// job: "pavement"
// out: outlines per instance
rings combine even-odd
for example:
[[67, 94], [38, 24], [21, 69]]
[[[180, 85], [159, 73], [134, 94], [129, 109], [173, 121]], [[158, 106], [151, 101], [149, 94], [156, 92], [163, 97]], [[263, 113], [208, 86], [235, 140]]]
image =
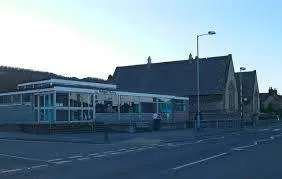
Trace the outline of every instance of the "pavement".
[[97, 178], [101, 179], [116, 178], [152, 179], [159, 178], [164, 179], [179, 178], [224, 179], [228, 178], [233, 179], [259, 178], [264, 179], [269, 179], [273, 178], [282, 179], [282, 173], [281, 167], [282, 159], [282, 128], [281, 124], [274, 124], [270, 126], [260, 128], [241, 130], [242, 131], [217, 132], [206, 135], [195, 135], [192, 137], [187, 137], [187, 132], [173, 133], [166, 133], [176, 137], [166, 137], [156, 140], [157, 134], [152, 133], [144, 134], [140, 137], [146, 138], [144, 135], [154, 134], [155, 141], [148, 143], [129, 143], [119, 142], [104, 144], [63, 142], [49, 141], [18, 140], [5, 138], [0, 139], [0, 179], [11, 178], [15, 179], [20, 178], [28, 179], [32, 178], [47, 179], [65, 178], [72, 179], [80, 179]]
[[105, 133], [101, 132], [77, 133], [65, 133], [45, 134], [41, 134], [18, 132], [0, 132], [0, 139], [18, 140], [31, 141], [40, 141], [53, 142], [78, 143], [101, 144], [108, 144], [121, 143], [128, 144], [135, 143], [144, 144], [149, 142], [153, 142], [153, 143], [157, 142], [170, 141], [181, 141], [191, 139], [191, 138], [225, 132], [239, 131], [243, 129], [235, 129], [229, 128], [231, 129], [203, 129], [199, 132], [195, 133], [193, 129], [187, 129], [169, 130], [148, 132], [132, 133], [125, 133], [111, 132], [107, 133], [107, 141], [105, 138]]

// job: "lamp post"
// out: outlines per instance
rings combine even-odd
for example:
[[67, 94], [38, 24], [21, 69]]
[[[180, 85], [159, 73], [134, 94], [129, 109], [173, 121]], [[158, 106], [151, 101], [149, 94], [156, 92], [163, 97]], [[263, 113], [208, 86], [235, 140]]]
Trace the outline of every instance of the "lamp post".
[[243, 119], [243, 92], [242, 77], [242, 72], [246, 70], [246, 68], [244, 67], [240, 67], [240, 113], [241, 123]]
[[217, 33], [214, 31], [209, 31], [208, 33], [197, 35], [197, 121], [196, 128], [199, 129], [200, 127], [200, 93], [199, 95], [200, 91], [200, 80], [199, 65], [199, 37], [207, 35], [214, 35]]

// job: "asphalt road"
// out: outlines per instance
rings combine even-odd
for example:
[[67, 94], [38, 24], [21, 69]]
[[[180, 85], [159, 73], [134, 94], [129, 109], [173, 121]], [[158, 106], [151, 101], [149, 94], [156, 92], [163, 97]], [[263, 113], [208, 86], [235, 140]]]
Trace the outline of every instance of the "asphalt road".
[[177, 178], [190, 178], [241, 179], [256, 178], [269, 179], [273, 178], [282, 179], [282, 126], [271, 126], [273, 127], [212, 135], [208, 137], [200, 137], [184, 141], [143, 144], [144, 145], [112, 144], [89, 144], [67, 143], [24, 141], [4, 140], [0, 140], [0, 178], [53, 179], [59, 179], [63, 178], [74, 179], [83, 179], [96, 178], [100, 179], [125, 178], [135, 178], [139, 179], [158, 178], [166, 179]]

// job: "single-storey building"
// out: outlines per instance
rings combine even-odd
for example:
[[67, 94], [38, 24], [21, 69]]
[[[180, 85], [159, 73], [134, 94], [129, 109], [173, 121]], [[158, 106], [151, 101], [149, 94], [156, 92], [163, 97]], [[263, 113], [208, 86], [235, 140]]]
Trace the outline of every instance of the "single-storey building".
[[116, 123], [126, 121], [132, 122], [146, 120], [151, 120], [154, 113], [161, 114], [164, 120], [186, 120], [188, 115], [188, 98], [170, 95], [151, 93], [144, 93], [120, 91], [115, 84], [107, 84], [69, 80], [57, 79], [51, 79], [47, 80], [19, 84], [17, 91], [2, 93], [0, 95], [0, 123], [35, 124], [91, 123], [99, 121], [102, 122]]

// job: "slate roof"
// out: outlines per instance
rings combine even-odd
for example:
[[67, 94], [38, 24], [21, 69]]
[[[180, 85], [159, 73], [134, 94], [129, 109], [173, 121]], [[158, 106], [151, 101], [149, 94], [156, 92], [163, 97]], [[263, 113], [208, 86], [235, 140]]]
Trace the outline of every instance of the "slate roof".
[[[255, 82], [257, 77], [256, 70], [252, 71], [246, 72], [242, 72], [242, 89], [243, 97], [247, 97], [249, 102], [250, 101], [253, 97], [254, 88]], [[237, 86], [238, 93], [240, 96], [240, 72], [236, 72], [238, 73], [235, 73], [235, 77]]]
[[[151, 63], [150, 67], [146, 64], [117, 67], [113, 75], [112, 82], [117, 85], [118, 90], [135, 92], [152, 93], [181, 96], [191, 96], [197, 94], [197, 68], [195, 59], [190, 60], [186, 60], [156, 63]], [[232, 55], [225, 56], [220, 56], [200, 59], [200, 95], [219, 94], [223, 94], [225, 90], [230, 63], [232, 63]]]

